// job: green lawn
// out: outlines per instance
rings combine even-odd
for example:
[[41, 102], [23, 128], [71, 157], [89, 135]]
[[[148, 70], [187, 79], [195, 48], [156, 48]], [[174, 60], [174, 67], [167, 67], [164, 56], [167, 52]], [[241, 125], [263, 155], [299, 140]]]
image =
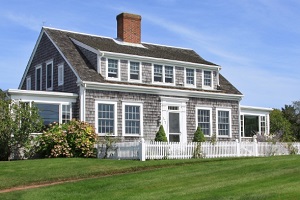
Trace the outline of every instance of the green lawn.
[[[26, 190], [0, 194], [0, 199], [300, 199], [300, 156], [277, 156], [279, 157], [257, 158], [226, 159], [186, 160], [173, 160], [151, 161], [144, 162], [134, 161], [103, 160], [93, 159], [52, 159], [10, 162], [0, 163], [0, 183], [2, 188], [12, 187], [9, 174], [13, 175], [17, 170], [20, 176], [25, 176], [26, 178], [20, 177], [21, 182], [15, 181], [14, 185], [29, 183], [49, 181], [79, 177], [86, 177], [104, 174], [113, 174], [119, 172], [129, 172], [136, 171], [132, 173], [117, 174], [110, 176], [100, 177], [69, 183]], [[4, 177], [3, 173], [7, 173]], [[16, 179], [18, 175], [14, 175]]]

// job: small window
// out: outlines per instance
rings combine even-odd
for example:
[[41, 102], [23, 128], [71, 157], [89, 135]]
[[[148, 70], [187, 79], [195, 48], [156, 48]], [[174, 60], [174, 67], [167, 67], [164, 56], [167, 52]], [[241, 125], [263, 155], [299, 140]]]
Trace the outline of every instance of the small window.
[[26, 90], [31, 90], [31, 77], [27, 77], [26, 80]]
[[62, 105], [62, 123], [66, 123], [70, 121], [71, 119], [71, 112], [70, 105]]
[[217, 129], [218, 127], [218, 136], [225, 136], [229, 137], [230, 135], [230, 111], [228, 110], [217, 110], [218, 120]]
[[177, 106], [168, 106], [168, 110], [179, 110], [179, 107]]
[[60, 86], [64, 84], [64, 65], [62, 64], [58, 66], [58, 86]]
[[171, 66], [165, 66], [165, 83], [173, 83], [173, 67]]
[[194, 69], [190, 69], [186, 68], [186, 84], [189, 85], [195, 85], [195, 74]]
[[47, 90], [52, 90], [53, 88], [53, 62], [51, 61], [50, 63], [49, 61], [46, 65], [46, 86]]
[[212, 87], [212, 72], [210, 71], [204, 71], [203, 78], [203, 83], [204, 87]]
[[261, 128], [260, 133], [261, 135], [265, 135], [266, 133], [266, 116], [260, 116]]
[[140, 80], [140, 63], [138, 62], [134, 62], [130, 61], [130, 79], [133, 80]]
[[36, 90], [42, 90], [42, 70], [41, 66], [37, 66], [39, 67], [36, 67], [35, 72], [35, 86]]
[[108, 77], [113, 78], [117, 78], [119, 77], [118, 70], [118, 65], [119, 61], [115, 59], [108, 59]]
[[154, 82], [162, 82], [162, 70], [163, 66], [161, 65], [154, 65]]

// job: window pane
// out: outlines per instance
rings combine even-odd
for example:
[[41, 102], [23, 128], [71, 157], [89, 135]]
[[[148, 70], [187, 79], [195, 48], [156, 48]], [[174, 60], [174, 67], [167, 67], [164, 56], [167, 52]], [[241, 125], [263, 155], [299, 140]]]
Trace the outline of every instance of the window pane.
[[173, 83], [173, 67], [171, 66], [165, 66], [165, 82], [168, 83]]
[[115, 134], [114, 129], [114, 105], [112, 104], [98, 104], [98, 131], [99, 133], [108, 134]]
[[125, 133], [128, 134], [140, 134], [140, 106], [126, 105], [125, 106]]
[[140, 80], [139, 79], [139, 71], [140, 69], [139, 62], [130, 62], [130, 79]]
[[70, 105], [62, 105], [62, 123], [66, 123], [70, 121], [71, 118]]
[[169, 133], [180, 133], [180, 127], [179, 118], [180, 114], [178, 113], [169, 113]]
[[186, 84], [189, 84], [194, 85], [194, 69], [186, 69]]
[[154, 81], [157, 82], [162, 82], [162, 65], [154, 65]]
[[52, 69], [52, 64], [53, 63], [49, 64], [46, 66], [47, 74], [47, 88], [52, 88], [52, 73], [53, 67]]
[[36, 71], [36, 90], [41, 90], [41, 68], [37, 68]]
[[257, 134], [259, 130], [259, 117], [257, 116], [249, 115], [245, 115], [244, 118], [244, 131], [245, 137], [253, 137], [253, 135]]
[[229, 126], [230, 126], [229, 121], [229, 111], [218, 111], [218, 134], [222, 136], [229, 136], [229, 129], [230, 131]]
[[108, 77], [111, 77], [118, 78], [118, 60], [112, 59], [108, 59]]
[[40, 115], [44, 122], [44, 125], [47, 125], [54, 122], [59, 122], [59, 105], [55, 104], [47, 104], [37, 103], [34, 105], [36, 105], [39, 111], [39, 115]]
[[210, 135], [210, 110], [203, 110], [199, 109], [198, 112], [198, 127], [200, 127], [204, 134], [205, 135]]
[[211, 71], [204, 71], [204, 85], [207, 86], [211, 87], [212, 85], [211, 86], [212, 80]]

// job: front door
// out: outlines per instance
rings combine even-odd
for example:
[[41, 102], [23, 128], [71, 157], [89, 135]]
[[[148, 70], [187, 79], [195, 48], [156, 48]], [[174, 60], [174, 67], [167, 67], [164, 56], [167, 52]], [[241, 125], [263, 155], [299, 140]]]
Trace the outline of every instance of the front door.
[[168, 121], [169, 125], [168, 129], [169, 135], [169, 142], [180, 142], [181, 131], [180, 128], [180, 114], [181, 113], [172, 111], [174, 112], [169, 111], [169, 117]]
[[187, 141], [186, 124], [186, 103], [189, 99], [181, 98], [175, 98], [161, 97], [162, 101], [162, 113], [161, 117], [162, 117], [161, 121], [164, 128], [169, 142], [181, 142], [185, 143]]

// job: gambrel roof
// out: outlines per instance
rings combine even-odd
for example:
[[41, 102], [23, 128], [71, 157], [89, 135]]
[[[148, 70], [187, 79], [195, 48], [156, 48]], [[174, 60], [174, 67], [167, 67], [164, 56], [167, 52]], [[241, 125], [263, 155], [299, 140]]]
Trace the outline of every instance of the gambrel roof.
[[[61, 30], [43, 27], [41, 34], [45, 33], [64, 56], [74, 69], [73, 69], [82, 81], [95, 82], [108, 82], [100, 75], [83, 54], [74, 42], [77, 41], [98, 51], [109, 52], [127, 55], [138, 56], [145, 58], [152, 58], [177, 61], [185, 63], [197, 64], [209, 67], [219, 67], [215, 64], [205, 60], [192, 49], [165, 46], [146, 43], [142, 43], [139, 45], [126, 45], [120, 44], [115, 39], [111, 38], [92, 35]], [[231, 94], [241, 95], [241, 92], [239, 91], [228, 81], [220, 74], [219, 80], [220, 86], [218, 90], [210, 91], [204, 90], [208, 92]], [[180, 87], [181, 90], [198, 90], [202, 91], [201, 89]], [[113, 84], [133, 84], [133, 83], [121, 82], [110, 82]], [[169, 86], [159, 86], [147, 84], [147, 87], [171, 87]], [[141, 83], [136, 83], [137, 84], [144, 85]], [[172, 88], [176, 88], [174, 85]]]

